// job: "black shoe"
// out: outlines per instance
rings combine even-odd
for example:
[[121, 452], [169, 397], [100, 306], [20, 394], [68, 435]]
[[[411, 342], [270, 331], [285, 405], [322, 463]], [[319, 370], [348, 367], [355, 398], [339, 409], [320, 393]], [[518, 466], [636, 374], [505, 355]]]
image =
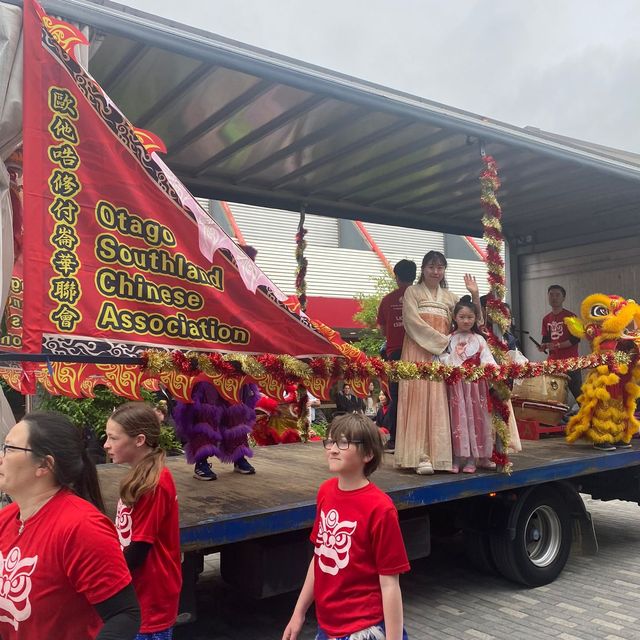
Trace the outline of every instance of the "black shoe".
[[614, 451], [616, 450], [616, 446], [610, 443], [594, 443], [592, 448], [602, 451]]
[[205, 460], [196, 463], [193, 476], [194, 478], [205, 481], [212, 481], [217, 479], [217, 475], [212, 469], [212, 465]]
[[234, 465], [234, 471], [239, 473], [248, 475], [249, 474], [255, 474], [256, 472], [254, 467], [243, 457], [237, 461]]
[[632, 447], [631, 443], [626, 443], [621, 441], [616, 443], [615, 446], [618, 449], [628, 449], [632, 448]]
[[394, 453], [395, 451], [395, 442], [391, 441], [388, 441], [385, 445], [383, 450], [387, 453]]

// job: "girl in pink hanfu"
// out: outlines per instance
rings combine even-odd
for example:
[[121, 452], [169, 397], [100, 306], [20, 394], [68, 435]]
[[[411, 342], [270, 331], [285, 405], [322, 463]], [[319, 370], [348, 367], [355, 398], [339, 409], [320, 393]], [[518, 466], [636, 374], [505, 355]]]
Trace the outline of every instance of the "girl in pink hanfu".
[[[493, 449], [493, 434], [489, 398], [489, 388], [485, 379], [474, 382], [459, 381], [448, 386], [451, 434], [454, 460], [451, 471], [458, 474], [461, 466], [464, 473], [474, 473], [477, 467], [494, 470], [497, 466], [490, 460]], [[456, 304], [453, 314], [453, 332], [450, 339], [449, 352], [441, 358], [444, 363], [455, 366], [466, 364], [478, 366], [482, 364], [496, 364], [486, 341], [478, 329], [476, 310], [471, 301], [461, 301]]]

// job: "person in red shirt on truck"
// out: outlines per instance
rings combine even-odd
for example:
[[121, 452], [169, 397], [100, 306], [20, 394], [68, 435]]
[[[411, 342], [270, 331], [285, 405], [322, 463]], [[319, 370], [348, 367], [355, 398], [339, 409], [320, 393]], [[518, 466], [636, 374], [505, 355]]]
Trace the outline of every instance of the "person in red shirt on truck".
[[[416, 264], [411, 260], [402, 259], [394, 267], [394, 274], [398, 288], [385, 296], [380, 303], [377, 316], [377, 323], [386, 339], [385, 360], [400, 360], [405, 333], [402, 313], [404, 293], [407, 287], [412, 285], [415, 279], [417, 270]], [[388, 423], [390, 438], [385, 448], [391, 453], [394, 451], [397, 419], [398, 391], [398, 382], [389, 382], [390, 402]]]
[[[548, 300], [552, 311], [543, 317], [542, 324], [542, 343], [539, 347], [539, 350], [548, 354], [548, 360], [557, 360], [578, 357], [578, 347], [579, 339], [570, 333], [564, 321], [568, 317], [573, 317], [577, 314], [564, 308], [563, 304], [566, 297], [566, 291], [561, 285], [555, 284], [548, 287]], [[581, 370], [569, 372], [569, 388], [576, 401], [581, 392], [582, 380]]]

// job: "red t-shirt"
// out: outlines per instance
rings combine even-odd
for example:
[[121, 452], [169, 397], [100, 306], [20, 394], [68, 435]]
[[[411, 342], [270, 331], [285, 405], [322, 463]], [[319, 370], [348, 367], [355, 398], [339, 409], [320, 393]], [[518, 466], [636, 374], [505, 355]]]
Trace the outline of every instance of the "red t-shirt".
[[405, 332], [402, 313], [403, 301], [403, 294], [408, 286], [403, 286], [387, 294], [381, 301], [378, 310], [377, 321], [378, 325], [384, 327], [386, 340], [386, 350], [387, 354], [393, 351], [402, 349]]
[[342, 636], [357, 632], [380, 622], [384, 619], [379, 576], [403, 573], [410, 569], [399, 525], [397, 511], [390, 498], [372, 483], [358, 490], [344, 492], [338, 488], [338, 478], [332, 478], [321, 485], [318, 493], [316, 518], [310, 539], [315, 544], [314, 583], [314, 597], [316, 605], [316, 615], [319, 626], [331, 636]]
[[[543, 343], [557, 343], [569, 340], [577, 340], [569, 331], [564, 321], [566, 317], [575, 317], [574, 313], [563, 308], [560, 313], [556, 314], [552, 312], [544, 316], [541, 329]], [[548, 351], [548, 360], [555, 360], [576, 357], [578, 357], [578, 342], [568, 347]]]
[[166, 466], [161, 472], [158, 484], [155, 489], [143, 495], [133, 507], [128, 507], [119, 500], [116, 522], [116, 526], [121, 546], [126, 547], [132, 542], [146, 542], [152, 545], [143, 564], [132, 571], [133, 583], [140, 605], [142, 620], [140, 633], [152, 633], [170, 628], [174, 625], [177, 617], [179, 598], [182, 583], [177, 494], [172, 476]]
[[0, 510], [0, 564], [2, 591], [0, 597], [0, 637], [4, 640], [30, 639], [87, 640], [95, 638], [104, 623], [92, 606], [110, 598], [131, 583], [131, 577], [118, 543], [118, 539], [112, 523], [91, 504], [66, 489], [62, 489], [35, 514], [26, 520], [23, 532], [19, 533], [19, 506], [14, 503]]

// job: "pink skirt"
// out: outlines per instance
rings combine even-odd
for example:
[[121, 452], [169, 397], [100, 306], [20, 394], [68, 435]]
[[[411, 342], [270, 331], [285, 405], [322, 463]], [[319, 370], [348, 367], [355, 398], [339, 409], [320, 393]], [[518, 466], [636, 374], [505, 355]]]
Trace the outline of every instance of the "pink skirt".
[[460, 458], [491, 458], [494, 440], [488, 398], [488, 386], [485, 380], [475, 382], [458, 382], [448, 387], [453, 455]]

